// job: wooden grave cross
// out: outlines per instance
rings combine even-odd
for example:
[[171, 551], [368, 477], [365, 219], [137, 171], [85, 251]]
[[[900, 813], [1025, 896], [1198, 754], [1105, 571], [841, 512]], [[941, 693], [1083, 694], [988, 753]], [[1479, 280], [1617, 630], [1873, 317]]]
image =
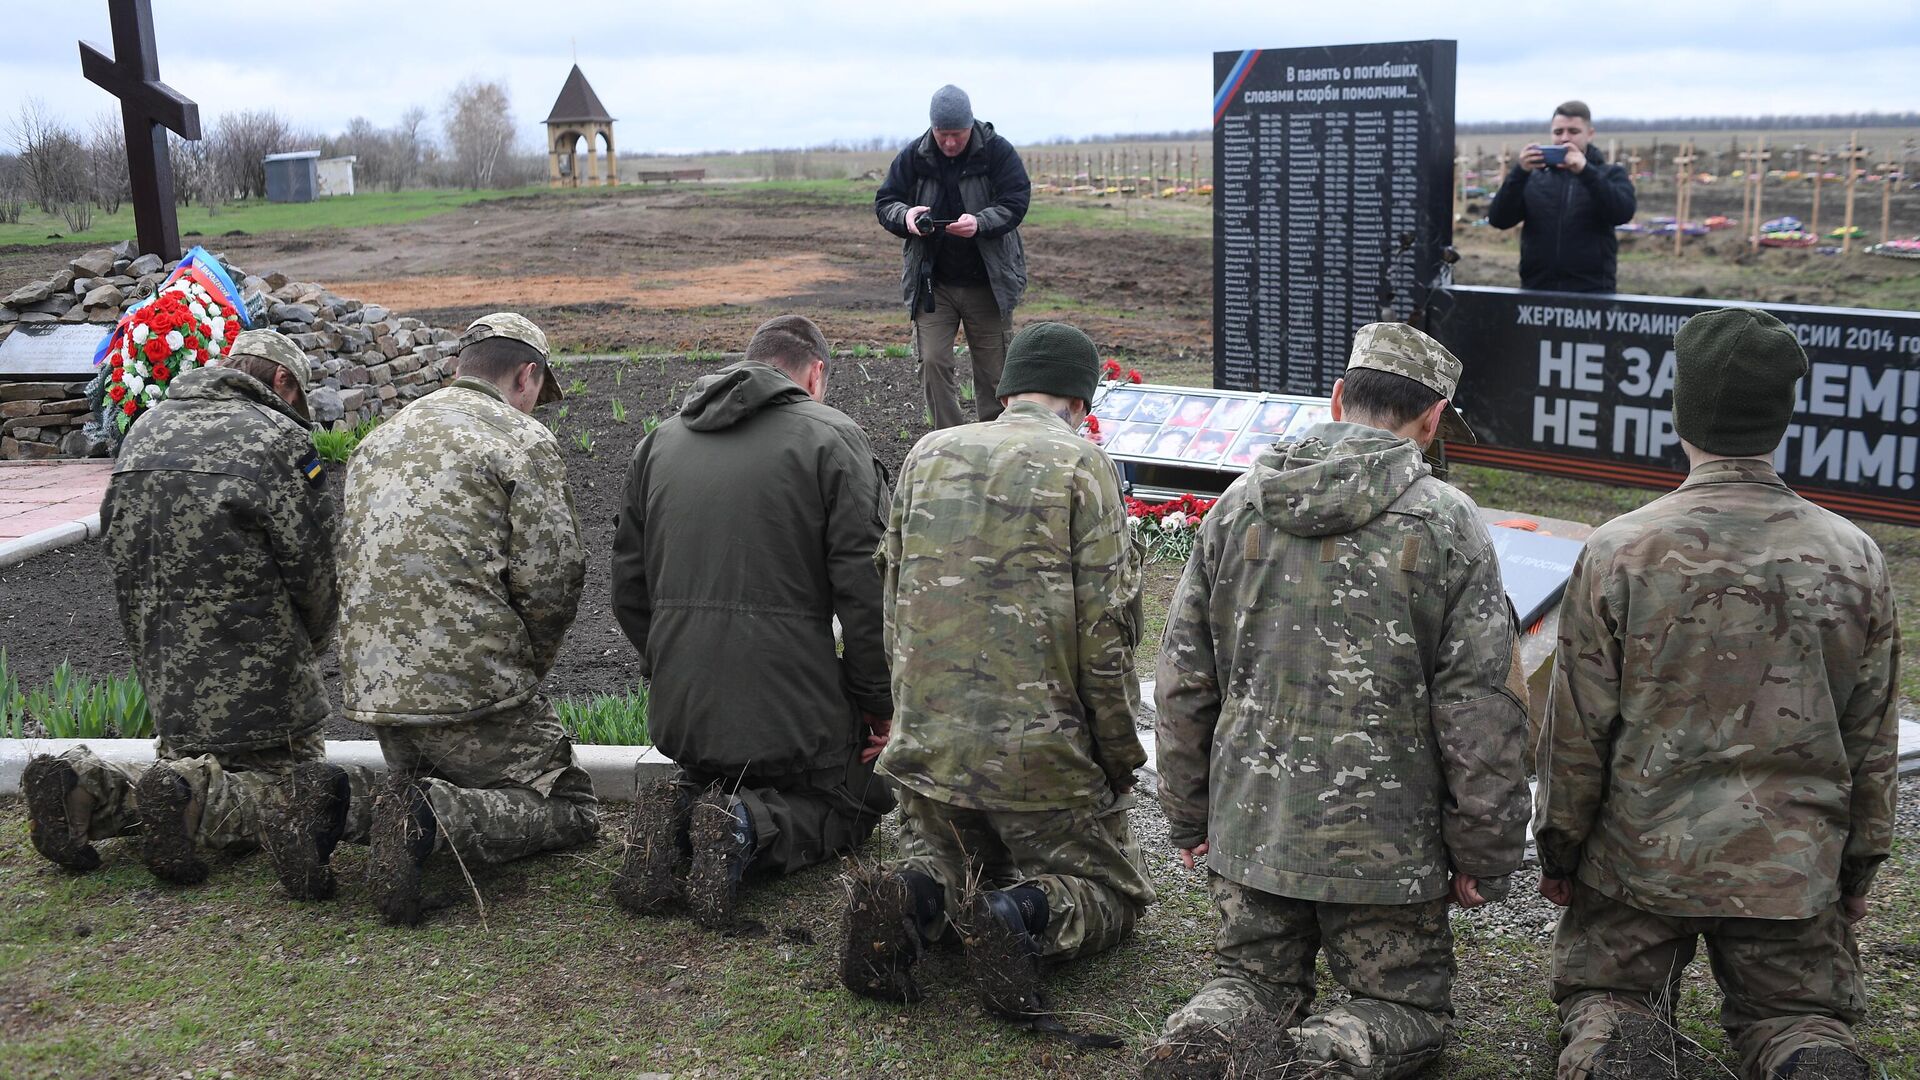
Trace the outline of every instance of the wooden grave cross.
[[[1767, 171], [1766, 164], [1772, 155], [1766, 148], [1765, 138], [1761, 137], [1754, 150], [1743, 152], [1738, 156], [1743, 162], [1747, 162], [1751, 188], [1750, 203], [1750, 250], [1759, 251], [1759, 228], [1762, 222], [1763, 189]], [[1743, 185], [1743, 195], [1748, 191]]]
[[1855, 184], [1859, 172], [1858, 163], [1869, 156], [1869, 151], [1857, 145], [1857, 131], [1850, 140], [1848, 151], [1835, 155], [1844, 159], [1846, 164], [1844, 178], [1846, 193], [1844, 222], [1842, 232], [1842, 254], [1850, 253], [1854, 216], [1855, 194]]
[[1674, 250], [1676, 255], [1681, 254], [1685, 233], [1682, 227], [1689, 211], [1692, 179], [1691, 167], [1696, 159], [1693, 147], [1690, 143], [1685, 149], [1678, 152], [1673, 160], [1676, 170], [1676, 207], [1674, 231]]
[[170, 261], [181, 257], [167, 130], [172, 130], [188, 141], [201, 139], [198, 105], [159, 80], [151, 0], [109, 0], [114, 54], [111, 58], [91, 43], [79, 42], [84, 77], [120, 98], [139, 251]]
[[1813, 175], [1814, 184], [1812, 210], [1810, 217], [1809, 229], [1817, 238], [1819, 231], [1819, 225], [1821, 205], [1821, 190], [1825, 169], [1831, 159], [1823, 143], [1818, 152], [1807, 156], [1807, 160], [1814, 164]]
[[1899, 167], [1899, 162], [1891, 160], [1879, 162], [1876, 167], [1880, 174], [1882, 182], [1882, 227], [1881, 232], [1882, 242], [1890, 241], [1892, 237], [1890, 229], [1890, 199], [1895, 180], [1895, 172]]

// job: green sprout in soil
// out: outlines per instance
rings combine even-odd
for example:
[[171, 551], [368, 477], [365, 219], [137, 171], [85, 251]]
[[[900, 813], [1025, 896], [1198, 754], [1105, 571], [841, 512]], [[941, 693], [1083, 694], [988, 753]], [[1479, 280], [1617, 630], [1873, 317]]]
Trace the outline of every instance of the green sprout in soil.
[[624, 364], [615, 368], [614, 379], [614, 384], [617, 388], [623, 384], [625, 368]]
[[594, 433], [589, 429], [583, 429], [574, 436], [574, 443], [578, 450], [591, 456], [595, 444]]
[[969, 380], [959, 384], [959, 397], [961, 401], [971, 403], [976, 400], [976, 390], [973, 382]]
[[657, 416], [649, 416], [641, 420], [643, 435], [650, 435], [659, 427], [661, 422]]
[[708, 350], [696, 350], [687, 353], [687, 360], [696, 363], [714, 363], [723, 360], [725, 356], [724, 352]]
[[20, 692], [17, 679], [8, 666], [5, 648], [0, 646], [0, 737], [23, 739], [26, 713], [25, 698]]
[[76, 673], [65, 660], [54, 671], [45, 686], [21, 695], [14, 675], [0, 670], [0, 721], [0, 728], [13, 737], [24, 737], [26, 717], [34, 719], [49, 738], [87, 739], [151, 737], [153, 731], [143, 690], [133, 674], [97, 680]]
[[887, 344], [882, 351], [884, 356], [891, 359], [900, 359], [910, 357], [911, 350], [907, 345], [893, 344]]
[[560, 719], [579, 744], [634, 746], [650, 745], [647, 722], [648, 698], [645, 687], [639, 687], [625, 695], [598, 695], [582, 699], [563, 697], [554, 704]]
[[574, 378], [567, 386], [565, 391], [568, 396], [577, 396], [582, 395], [587, 391], [588, 384], [585, 378]]
[[622, 424], [626, 423], [627, 417], [627, 411], [625, 405], [621, 400], [616, 398], [612, 400], [611, 405], [613, 418], [616, 423]]
[[338, 464], [347, 462], [356, 448], [380, 422], [377, 417], [362, 422], [347, 430], [314, 431], [312, 435], [312, 441], [318, 456], [324, 461]]
[[870, 346], [864, 343], [857, 343], [852, 346], [850, 352], [851, 357], [857, 360], [866, 359], [875, 356], [875, 350]]
[[570, 413], [570, 406], [563, 405], [556, 411], [556, 421], [565, 421], [568, 417]]

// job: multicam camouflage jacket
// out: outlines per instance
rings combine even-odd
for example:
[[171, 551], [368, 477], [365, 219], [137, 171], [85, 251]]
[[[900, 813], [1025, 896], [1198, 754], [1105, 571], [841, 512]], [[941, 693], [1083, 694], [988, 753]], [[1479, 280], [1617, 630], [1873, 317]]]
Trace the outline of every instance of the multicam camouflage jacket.
[[1536, 836], [1548, 876], [1578, 876], [1597, 890], [1645, 911], [1680, 917], [1810, 918], [1845, 895], [1863, 896], [1890, 849], [1896, 781], [1898, 625], [1882, 552], [1858, 527], [1792, 493], [1766, 461], [1737, 459], [1704, 463], [1673, 493], [1596, 529], [1574, 571], [1563, 602], [1547, 728], [1540, 751]]
[[535, 697], [575, 616], [585, 574], [584, 548], [555, 438], [542, 423], [513, 409], [490, 383], [464, 377], [408, 406], [361, 442], [348, 469], [341, 569], [342, 613], [341, 658], [347, 716], [370, 725], [440, 724], [475, 719], [523, 706]]
[[188, 754], [280, 747], [318, 727], [328, 714], [317, 648], [333, 632], [337, 611], [334, 550], [338, 511], [322, 481], [307, 425], [276, 395], [243, 371], [216, 367], [191, 370], [171, 383], [168, 399], [132, 425], [100, 509], [107, 556], [114, 569], [119, 613], [156, 729], [171, 751]]
[[921, 439], [905, 461], [879, 552], [895, 708], [893, 736], [878, 762], [882, 770], [921, 795], [955, 806], [990, 810], [1063, 809], [1091, 805], [1134, 783], [1133, 771], [1146, 761], [1133, 720], [1139, 701], [1133, 658], [1138, 633], [1140, 575], [1115, 468], [1105, 453], [1041, 405], [1017, 401], [995, 421], [938, 431]]
[[1157, 670], [1157, 759], [1171, 842], [1182, 848], [1209, 842], [1208, 865], [1223, 877], [1267, 893], [1320, 902], [1397, 905], [1434, 899], [1446, 892], [1450, 870], [1482, 878], [1505, 876], [1522, 862], [1528, 806], [1525, 709], [1507, 687], [1514, 629], [1490, 538], [1470, 499], [1432, 477], [1416, 444], [1375, 428], [1326, 422], [1269, 451], [1225, 493], [1205, 520], [1170, 609]]

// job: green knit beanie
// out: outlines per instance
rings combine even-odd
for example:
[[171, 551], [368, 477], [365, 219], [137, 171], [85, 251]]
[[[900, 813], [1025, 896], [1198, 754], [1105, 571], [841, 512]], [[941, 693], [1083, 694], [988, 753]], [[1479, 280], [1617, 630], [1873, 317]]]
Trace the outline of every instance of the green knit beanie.
[[1794, 333], [1772, 315], [1755, 309], [1727, 308], [1703, 312], [1689, 319], [1675, 336], [1676, 360], [1673, 399], [1673, 428], [1682, 439], [1709, 453], [1728, 456], [1767, 456], [1778, 446], [1791, 419], [1796, 400], [1795, 383], [1808, 372], [1808, 361]]
[[1092, 401], [1098, 382], [1100, 363], [1095, 345], [1086, 334], [1071, 325], [1054, 322], [1036, 322], [1022, 329], [1010, 342], [996, 393], [1001, 399], [1024, 393], [1041, 393]]

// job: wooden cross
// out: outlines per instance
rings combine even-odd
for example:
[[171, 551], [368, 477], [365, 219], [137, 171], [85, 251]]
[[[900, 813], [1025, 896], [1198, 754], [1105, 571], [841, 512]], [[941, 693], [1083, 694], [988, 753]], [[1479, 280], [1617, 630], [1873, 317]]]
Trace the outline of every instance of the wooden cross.
[[1689, 144], [1685, 149], [1677, 153], [1673, 161], [1676, 168], [1676, 207], [1674, 235], [1674, 250], [1676, 255], [1681, 254], [1685, 233], [1683, 226], [1690, 209], [1692, 176], [1691, 167], [1696, 159], [1693, 146]]
[[1899, 166], [1899, 162], [1888, 160], [1877, 163], [1876, 168], [1881, 175], [1883, 196], [1882, 203], [1882, 226], [1881, 233], [1883, 242], [1891, 240], [1890, 223], [1890, 197], [1895, 182], [1894, 175]]
[[1845, 161], [1844, 181], [1846, 190], [1845, 215], [1843, 227], [1842, 254], [1850, 253], [1854, 216], [1855, 184], [1859, 172], [1858, 163], [1870, 155], [1867, 150], [1858, 146], [1857, 139], [1857, 131], [1850, 139], [1849, 147], [1845, 152], [1835, 154]]
[[173, 179], [167, 137], [169, 128], [188, 141], [202, 138], [197, 105], [159, 80], [151, 0], [109, 0], [114, 50], [113, 58], [84, 40], [79, 46], [84, 76], [121, 100], [139, 252], [154, 254], [170, 261], [180, 257]]
[[[1765, 139], [1762, 135], [1754, 150], [1739, 153], [1738, 157], [1749, 165], [1751, 193], [1748, 205], [1751, 216], [1747, 223], [1751, 229], [1751, 250], [1757, 252], [1759, 248], [1759, 226], [1762, 220], [1763, 191], [1766, 174], [1766, 163], [1772, 155], [1766, 148]], [[1743, 193], [1748, 192], [1748, 186], [1743, 184]]]
[[1821, 190], [1825, 169], [1831, 158], [1823, 143], [1818, 152], [1807, 156], [1807, 160], [1813, 164], [1813, 172], [1814, 186], [1812, 212], [1810, 218], [1810, 231], [1817, 237], [1819, 233], [1819, 226], [1821, 207]]
[[1626, 160], [1629, 167], [1629, 180], [1637, 178], [1640, 166], [1644, 160], [1636, 150], [1630, 152]]

